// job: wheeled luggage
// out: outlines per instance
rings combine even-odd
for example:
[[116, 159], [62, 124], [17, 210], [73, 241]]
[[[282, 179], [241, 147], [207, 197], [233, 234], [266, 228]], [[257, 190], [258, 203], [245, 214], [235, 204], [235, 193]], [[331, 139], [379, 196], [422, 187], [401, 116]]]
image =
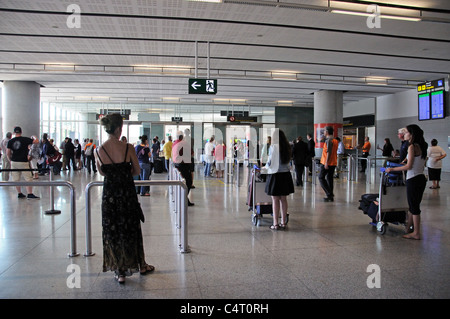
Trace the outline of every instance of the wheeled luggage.
[[164, 162], [162, 158], [155, 158], [154, 161], [153, 166], [154, 164], [154, 173], [163, 173], [164, 169]]
[[58, 161], [54, 162], [53, 164], [49, 165], [52, 170], [53, 170], [53, 174], [55, 175], [59, 175], [61, 171], [62, 166], [62, 162]]
[[362, 195], [360, 201], [359, 199], [360, 204], [358, 208], [364, 212], [364, 214], [368, 214], [371, 204], [379, 197], [378, 193], [370, 193], [368, 194], [364, 194]]

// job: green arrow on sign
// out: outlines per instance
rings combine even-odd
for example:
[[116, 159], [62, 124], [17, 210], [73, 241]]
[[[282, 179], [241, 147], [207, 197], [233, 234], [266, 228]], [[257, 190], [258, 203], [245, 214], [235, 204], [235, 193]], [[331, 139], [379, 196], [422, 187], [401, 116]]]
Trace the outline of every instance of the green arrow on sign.
[[217, 92], [217, 79], [198, 79], [192, 78], [194, 79], [189, 79], [188, 90], [189, 88], [189, 94], [216, 94]]

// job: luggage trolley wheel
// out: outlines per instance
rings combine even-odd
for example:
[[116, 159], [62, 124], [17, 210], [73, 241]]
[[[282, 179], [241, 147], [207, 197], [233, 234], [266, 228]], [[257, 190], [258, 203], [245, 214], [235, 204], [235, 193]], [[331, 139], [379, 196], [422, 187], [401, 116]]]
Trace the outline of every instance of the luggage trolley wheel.
[[258, 214], [254, 213], [252, 215], [252, 222], [254, 226], [257, 226], [259, 221], [259, 217]]
[[[260, 215], [256, 213], [253, 213], [252, 216], [252, 222], [254, 226], [257, 226], [259, 221]], [[286, 225], [289, 221], [289, 214], [287, 214]]]
[[384, 235], [386, 232], [388, 225], [387, 223], [382, 222], [378, 222], [376, 228], [377, 226], [377, 229], [381, 235]]

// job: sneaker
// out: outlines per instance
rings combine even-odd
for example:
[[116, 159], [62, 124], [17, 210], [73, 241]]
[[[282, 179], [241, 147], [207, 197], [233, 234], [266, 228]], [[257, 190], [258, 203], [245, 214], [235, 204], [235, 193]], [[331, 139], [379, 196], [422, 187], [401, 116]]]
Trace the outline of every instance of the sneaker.
[[23, 193], [19, 193], [18, 196], [18, 198], [25, 198], [26, 197]]
[[38, 197], [33, 194], [28, 194], [27, 197], [27, 199], [40, 199], [40, 197]]

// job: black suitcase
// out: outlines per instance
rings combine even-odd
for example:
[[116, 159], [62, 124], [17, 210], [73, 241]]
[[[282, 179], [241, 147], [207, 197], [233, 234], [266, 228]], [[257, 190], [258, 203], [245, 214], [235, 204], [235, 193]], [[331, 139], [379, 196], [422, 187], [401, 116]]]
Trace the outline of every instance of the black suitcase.
[[162, 158], [156, 158], [154, 161], [154, 173], [163, 173], [164, 169], [164, 162]]
[[371, 204], [378, 196], [378, 194], [376, 193], [367, 193], [369, 194], [364, 194], [362, 195], [360, 201], [359, 199], [360, 204], [358, 208], [364, 212], [364, 214], [368, 214], [369, 209]]
[[272, 214], [272, 205], [256, 205], [256, 211], [258, 215], [271, 214]]
[[[381, 221], [388, 223], [388, 222], [393, 223], [405, 223], [407, 216], [407, 212], [405, 211], [389, 211], [387, 212], [382, 212], [381, 215]], [[374, 203], [372, 202], [368, 210], [367, 215], [371, 218], [373, 223], [376, 223], [378, 218], [378, 206]]]
[[60, 175], [61, 170], [62, 166], [62, 162], [58, 161], [54, 163], [49, 167], [53, 170], [53, 174], [56, 175]]

